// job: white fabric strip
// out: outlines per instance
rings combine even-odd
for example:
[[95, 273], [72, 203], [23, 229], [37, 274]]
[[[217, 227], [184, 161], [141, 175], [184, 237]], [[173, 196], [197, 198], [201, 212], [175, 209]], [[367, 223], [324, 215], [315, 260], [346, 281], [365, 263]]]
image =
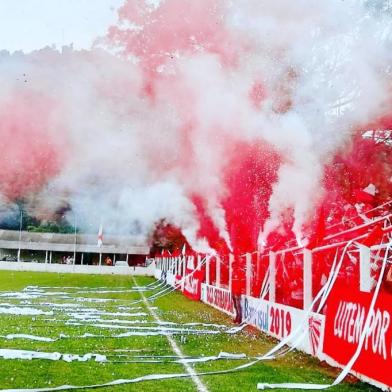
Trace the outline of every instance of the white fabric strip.
[[[102, 384], [79, 386], [65, 385], [53, 388], [27, 389], [12, 389], [2, 390], [2, 392], [46, 392], [81, 389], [92, 389], [109, 386], [131, 384], [147, 381], [168, 379], [189, 378], [193, 376], [188, 371], [187, 373], [165, 374], [153, 374], [139, 377], [132, 379], [121, 379]], [[289, 336], [266, 354], [259, 357], [255, 360], [239, 366], [230, 369], [219, 371], [203, 372], [195, 373], [196, 376], [211, 375], [222, 375], [237, 372], [255, 365], [261, 361], [274, 359], [277, 355], [274, 354], [288, 344], [293, 336]], [[309, 310], [309, 314], [317, 302], [322, 296], [324, 301], [320, 301], [319, 309], [322, 309], [322, 302], [326, 301], [327, 297], [324, 292], [329, 292], [328, 287], [333, 285], [342, 263], [345, 251], [352, 242], [347, 244], [344, 250], [338, 266], [336, 266], [336, 258], [335, 256], [334, 264], [331, 269], [329, 277], [325, 286], [320, 291], [315, 298]], [[306, 384], [283, 384], [286, 385], [294, 385], [299, 386], [294, 389], [325, 389], [325, 385], [315, 388], [314, 385]], [[275, 384], [259, 384], [261, 390], [261, 386], [267, 387]], [[281, 355], [295, 348], [293, 347], [285, 350]], [[292, 335], [297, 334], [301, 331], [299, 327]], [[144, 300], [146, 299], [143, 294]]]
[[357, 348], [355, 352], [347, 364], [337, 378], [330, 384], [307, 384], [299, 383], [301, 384], [291, 383], [278, 384], [258, 383], [257, 388], [261, 390], [268, 389], [275, 389], [279, 388], [284, 389], [311, 389], [318, 390], [327, 389], [341, 383], [350, 371], [360, 354], [365, 340], [371, 326], [370, 324], [375, 305], [379, 292], [386, 267], [389, 253], [391, 247], [391, 243], [387, 246], [380, 273], [367, 315], [364, 327], [359, 340]]
[[55, 361], [62, 360], [67, 362], [71, 362], [75, 361], [84, 362], [93, 359], [97, 362], [106, 362], [107, 360], [105, 355], [95, 354], [90, 353], [82, 355], [82, 356], [74, 354], [64, 354], [56, 352], [47, 352], [33, 351], [13, 349], [0, 349], [0, 357], [4, 359], [19, 359], [24, 360], [43, 359]]

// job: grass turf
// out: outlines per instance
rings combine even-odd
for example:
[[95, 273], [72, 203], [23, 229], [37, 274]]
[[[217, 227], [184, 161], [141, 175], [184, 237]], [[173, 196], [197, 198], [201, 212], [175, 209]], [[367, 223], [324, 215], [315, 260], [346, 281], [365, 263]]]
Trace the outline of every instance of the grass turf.
[[[95, 353], [107, 355], [108, 362], [98, 363], [93, 361], [77, 362], [54, 361], [37, 359], [29, 360], [0, 359], [0, 385], [1, 389], [55, 387], [63, 384], [80, 385], [100, 384], [117, 379], [128, 379], [150, 374], [185, 373], [184, 366], [166, 359], [164, 363], [146, 363], [136, 356], [169, 356], [174, 354], [166, 336], [133, 336], [113, 339], [112, 335], [127, 332], [135, 327], [154, 326], [154, 320], [144, 303], [140, 302], [141, 294], [136, 291], [125, 291], [133, 287], [135, 281], [131, 276], [58, 274], [0, 271], [0, 308], [8, 309], [12, 306], [39, 309], [54, 314], [38, 315], [20, 315], [0, 314], [0, 336], [17, 333], [56, 338], [63, 334], [70, 337], [51, 342], [0, 338], [2, 348], [78, 354]], [[261, 362], [240, 372], [200, 377], [210, 391], [255, 391], [257, 382], [281, 383], [286, 382], [330, 383], [337, 374], [337, 370], [321, 364], [317, 360], [298, 352], [293, 352], [277, 360]], [[173, 335], [173, 338], [186, 356], [216, 355], [222, 351], [234, 353], [245, 353], [250, 357], [264, 353], [275, 345], [276, 341], [252, 329], [247, 329], [237, 335], [228, 335], [223, 333], [212, 335], [188, 334]], [[223, 314], [199, 302], [190, 301], [177, 291], [160, 298], [151, 304], [161, 320], [182, 324], [192, 322], [214, 323], [231, 326], [231, 320]], [[107, 391], [197, 391], [191, 378], [153, 381], [100, 388]], [[224, 360], [190, 365], [198, 372], [231, 369], [247, 361]], [[373, 391], [377, 389], [351, 378], [344, 383], [332, 389], [338, 391]], [[77, 320], [74, 315], [93, 308], [102, 314], [96, 319]], [[152, 278], [136, 277], [137, 285], [142, 286], [153, 282]], [[23, 290], [30, 285], [47, 288], [33, 296], [35, 289]], [[142, 316], [118, 316], [121, 312], [146, 314]], [[99, 337], [79, 338], [86, 333], [100, 335]], [[123, 324], [121, 320], [139, 322], [131, 325]], [[112, 328], [101, 328], [99, 324], [111, 325]], [[87, 302], [105, 298], [106, 302]], [[75, 308], [63, 308], [64, 304], [70, 305]], [[26, 293], [26, 298], [14, 298]], [[148, 297], [154, 290], [143, 294]], [[101, 292], [119, 290], [120, 292]]]

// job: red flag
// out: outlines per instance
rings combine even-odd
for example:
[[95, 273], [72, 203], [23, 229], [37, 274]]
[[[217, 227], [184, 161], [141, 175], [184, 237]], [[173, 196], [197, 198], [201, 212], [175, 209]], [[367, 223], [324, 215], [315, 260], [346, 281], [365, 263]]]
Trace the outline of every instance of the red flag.
[[364, 245], [368, 247], [380, 244], [385, 233], [384, 234], [383, 227], [383, 222], [378, 222], [380, 223], [376, 224], [374, 228], [368, 233], [367, 237], [362, 240], [358, 241], [359, 242]]
[[97, 246], [100, 247], [103, 245], [103, 229], [102, 222], [99, 227], [98, 237]]
[[370, 183], [368, 186], [362, 189], [358, 189], [354, 191], [355, 199], [356, 197], [357, 202], [364, 203], [373, 204], [375, 200], [375, 196], [377, 191], [377, 189], [374, 184]]

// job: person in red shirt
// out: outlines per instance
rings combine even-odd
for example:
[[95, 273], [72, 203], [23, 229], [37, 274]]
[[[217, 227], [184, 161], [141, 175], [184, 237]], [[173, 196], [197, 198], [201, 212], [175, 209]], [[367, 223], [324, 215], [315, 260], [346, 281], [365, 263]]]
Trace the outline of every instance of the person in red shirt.
[[387, 272], [384, 277], [383, 286], [386, 291], [390, 293], [392, 293], [392, 266], [390, 263], [387, 268]]
[[242, 263], [241, 264], [240, 259], [237, 255], [236, 260], [232, 265], [232, 275], [231, 292], [235, 311], [235, 315], [234, 322], [240, 324], [242, 321], [241, 297], [244, 288], [245, 280], [244, 271]]

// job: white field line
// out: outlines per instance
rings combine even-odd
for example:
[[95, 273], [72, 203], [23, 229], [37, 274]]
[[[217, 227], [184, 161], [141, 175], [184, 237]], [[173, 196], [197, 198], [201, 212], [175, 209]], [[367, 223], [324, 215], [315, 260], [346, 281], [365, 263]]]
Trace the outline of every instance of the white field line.
[[[190, 376], [192, 380], [195, 384], [199, 392], [208, 392], [208, 390], [201, 380], [197, 375], [194, 369], [187, 363], [183, 361], [183, 365], [186, 371]], [[185, 360], [185, 356], [173, 338], [169, 335], [165, 335], [175, 354], [183, 360]], [[150, 305], [147, 300], [142, 290], [140, 294], [144, 303], [148, 309], [148, 310], [153, 317], [158, 323], [162, 323], [162, 321], [159, 317], [155, 311]], [[135, 285], [137, 285], [136, 279], [132, 276]]]

